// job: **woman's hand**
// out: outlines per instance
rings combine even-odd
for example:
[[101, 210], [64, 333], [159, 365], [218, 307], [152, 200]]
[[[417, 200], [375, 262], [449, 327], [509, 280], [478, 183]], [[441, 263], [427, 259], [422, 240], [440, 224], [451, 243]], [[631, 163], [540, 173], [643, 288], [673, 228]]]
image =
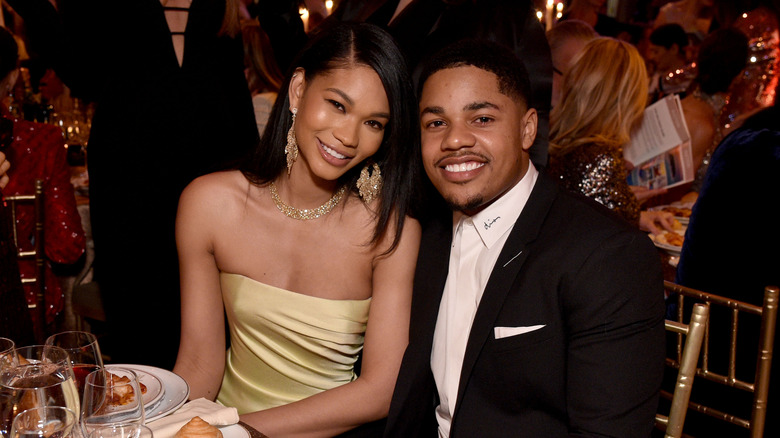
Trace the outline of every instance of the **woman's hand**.
[[672, 232], [674, 228], [675, 219], [672, 213], [663, 211], [641, 211], [640, 214], [639, 225], [641, 230], [649, 232], [652, 234], [661, 234], [664, 230]]
[[0, 189], [4, 189], [9, 182], [9, 178], [7, 172], [10, 168], [10, 162], [7, 161], [4, 153], [0, 151]]

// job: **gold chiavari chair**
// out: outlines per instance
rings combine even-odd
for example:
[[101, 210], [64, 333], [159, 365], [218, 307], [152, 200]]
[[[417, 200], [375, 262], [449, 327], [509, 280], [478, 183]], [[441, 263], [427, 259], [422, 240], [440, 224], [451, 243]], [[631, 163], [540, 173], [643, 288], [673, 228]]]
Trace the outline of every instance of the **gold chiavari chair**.
[[44, 199], [43, 182], [40, 178], [34, 181], [34, 193], [27, 195], [17, 195], [3, 197], [11, 213], [13, 237], [13, 241], [16, 247], [20, 247], [19, 242], [20, 238], [17, 227], [17, 206], [25, 204], [32, 204], [34, 209], [34, 248], [30, 251], [19, 250], [18, 260], [34, 260], [36, 268], [36, 277], [22, 279], [22, 284], [34, 284], [36, 295], [36, 302], [27, 306], [37, 314], [37, 323], [34, 328], [36, 340], [42, 343], [46, 339], [45, 302], [44, 296], [45, 274], [44, 225]]
[[[769, 382], [777, 318], [779, 289], [774, 286], [766, 286], [764, 294], [763, 305], [759, 306], [689, 288], [667, 281], [664, 288], [672, 296], [676, 296], [678, 308], [677, 321], [682, 322], [686, 299], [705, 304], [710, 307], [716, 306], [727, 310], [730, 315], [727, 328], [729, 333], [728, 339], [710, 339], [714, 324], [722, 322], [713, 320], [712, 308], [703, 341], [701, 366], [696, 370], [696, 377], [752, 394], [749, 419], [699, 403], [690, 401], [688, 405], [689, 409], [747, 429], [751, 438], [763, 437], [769, 391]], [[737, 365], [737, 342], [740, 325], [740, 316], [756, 315], [760, 320], [760, 330], [755, 335], [758, 339], [758, 347], [755, 353], [740, 351], [740, 355], [756, 354], [756, 366], [752, 381], [738, 378]], [[722, 343], [728, 340], [728, 366], [725, 374], [713, 371], [710, 365], [710, 351], [712, 342]], [[663, 390], [662, 396], [671, 400], [673, 395]], [[778, 398], [774, 403], [780, 403]]]
[[[677, 334], [677, 341], [676, 358], [666, 358], [667, 365], [679, 370], [672, 399], [670, 412], [668, 416], [658, 413], [656, 417], [656, 426], [660, 429], [665, 431], [665, 438], [681, 438], [694, 378], [698, 364], [699, 356], [710, 308], [703, 304], [696, 304], [693, 308], [690, 322], [686, 324], [677, 321], [665, 320], [665, 326], [667, 331]], [[685, 334], [685, 343], [681, 340]]]

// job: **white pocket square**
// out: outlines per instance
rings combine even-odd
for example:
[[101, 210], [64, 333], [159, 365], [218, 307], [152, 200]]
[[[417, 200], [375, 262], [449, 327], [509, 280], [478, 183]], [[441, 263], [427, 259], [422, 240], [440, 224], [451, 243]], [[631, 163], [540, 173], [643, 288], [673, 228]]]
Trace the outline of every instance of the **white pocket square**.
[[546, 326], [547, 325], [536, 325], [532, 326], [510, 327], [494, 327], [494, 333], [495, 339], [500, 339], [523, 334], [538, 330]]

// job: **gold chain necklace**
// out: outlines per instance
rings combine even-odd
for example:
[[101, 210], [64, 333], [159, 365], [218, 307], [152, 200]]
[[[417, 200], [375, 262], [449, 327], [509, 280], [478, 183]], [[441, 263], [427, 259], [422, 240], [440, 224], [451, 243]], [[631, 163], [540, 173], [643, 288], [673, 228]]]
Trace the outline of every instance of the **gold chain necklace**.
[[269, 186], [269, 190], [272, 198], [277, 208], [287, 216], [294, 219], [301, 220], [308, 220], [318, 218], [328, 213], [339, 203], [342, 198], [346, 188], [346, 186], [342, 186], [326, 203], [314, 209], [298, 209], [283, 202], [278, 195], [277, 189], [274, 183], [270, 181]]

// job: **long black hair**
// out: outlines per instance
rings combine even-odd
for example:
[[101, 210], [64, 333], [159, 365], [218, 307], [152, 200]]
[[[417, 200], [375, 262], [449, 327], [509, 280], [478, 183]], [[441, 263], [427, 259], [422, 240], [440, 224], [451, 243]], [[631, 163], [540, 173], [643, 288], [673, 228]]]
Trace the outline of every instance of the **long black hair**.
[[[420, 167], [419, 146], [420, 141], [418, 109], [409, 72], [403, 55], [389, 34], [377, 26], [365, 23], [340, 22], [325, 27], [314, 35], [294, 61], [277, 97], [265, 131], [257, 147], [238, 168], [252, 184], [263, 185], [272, 181], [287, 170], [284, 149], [287, 133], [292, 123], [288, 93], [291, 74], [296, 68], [303, 68], [307, 82], [334, 69], [363, 64], [373, 69], [379, 77], [386, 92], [390, 110], [390, 121], [385, 130], [382, 142], [378, 150], [370, 159], [379, 165], [383, 180], [376, 213], [377, 222], [372, 241], [377, 242], [386, 232], [395, 214], [396, 231], [390, 251], [398, 244], [406, 215], [414, 215], [419, 191]], [[339, 178], [339, 182], [357, 194], [356, 182], [364, 163], [360, 163]]]

